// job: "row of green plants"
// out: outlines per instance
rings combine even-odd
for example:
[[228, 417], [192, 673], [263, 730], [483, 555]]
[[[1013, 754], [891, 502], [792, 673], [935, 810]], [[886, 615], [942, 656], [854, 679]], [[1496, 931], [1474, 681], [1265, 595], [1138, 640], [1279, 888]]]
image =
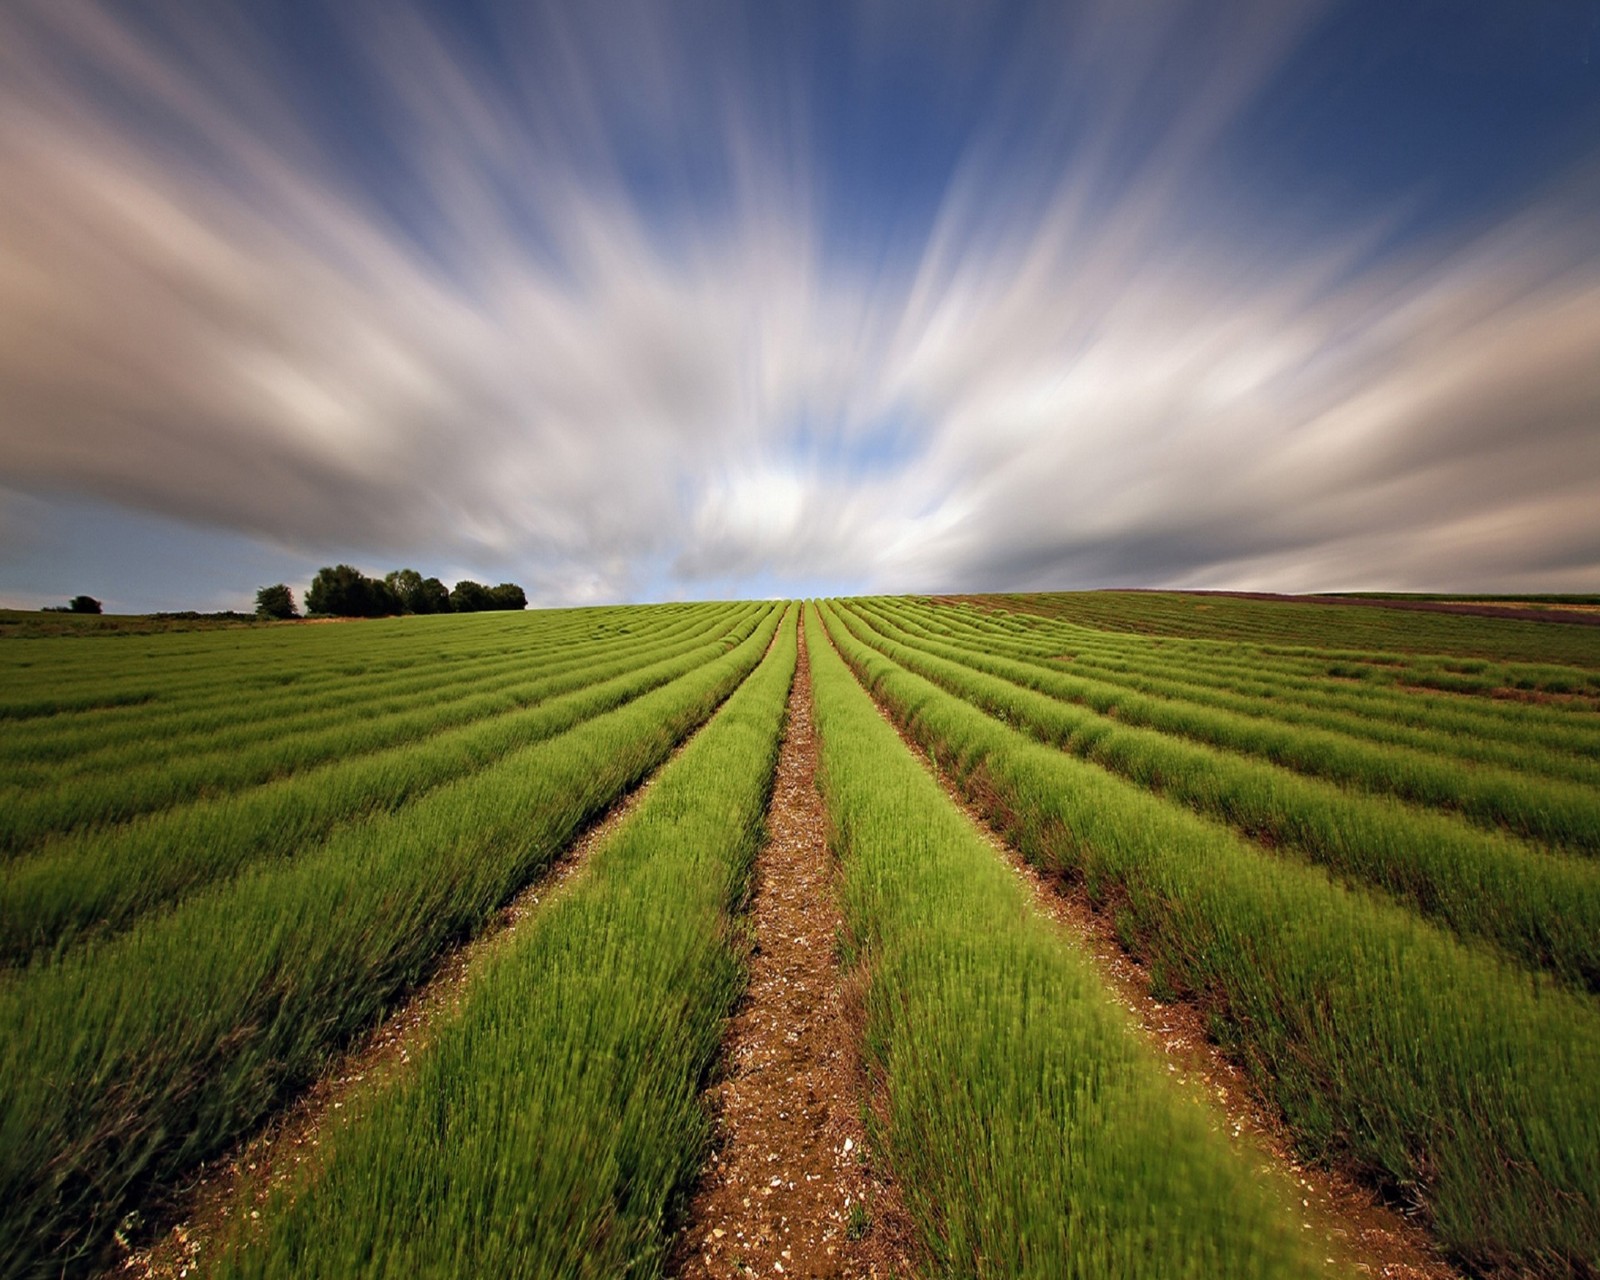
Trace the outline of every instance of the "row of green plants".
[[[1347, 734], [1305, 725], [1290, 725], [1271, 717], [1272, 704], [1258, 700], [1254, 714], [1198, 704], [1174, 689], [1147, 694], [1082, 674], [1077, 664], [1037, 662], [1010, 656], [998, 646], [977, 639], [953, 645], [922, 635], [916, 643], [947, 656], [963, 652], [1016, 680], [1023, 680], [1057, 698], [1078, 703], [1122, 720], [1265, 759], [1297, 771], [1433, 807], [1454, 809], [1480, 825], [1507, 829], [1520, 835], [1585, 852], [1600, 853], [1600, 794], [1592, 787], [1519, 769], [1483, 764], [1463, 769], [1461, 756], [1358, 740]], [[866, 602], [860, 606], [912, 639], [887, 610]]]
[[1174, 640], [1100, 631], [1023, 615], [944, 607], [922, 611], [925, 619], [937, 614], [940, 624], [977, 625], [988, 634], [1003, 633], [1014, 643], [1030, 647], [1036, 656], [1068, 658], [1100, 674], [1125, 678], [1170, 677], [1252, 698], [1264, 696], [1329, 712], [1345, 711], [1354, 717], [1377, 717], [1413, 728], [1515, 740], [1543, 751], [1593, 754], [1599, 736], [1593, 716], [1573, 715], [1583, 707], [1427, 690], [1408, 680], [1412, 659], [1401, 655], [1355, 654], [1340, 651], [1292, 650], [1218, 640]]
[[1584, 853], [1600, 852], [1600, 797], [1593, 788], [1522, 770], [1477, 765], [1465, 767], [1461, 758], [1428, 751], [1357, 740], [1345, 734], [1277, 721], [1270, 701], [1259, 701], [1255, 715], [1203, 706], [1179, 696], [1139, 692], [1079, 674], [1077, 666], [1010, 656], [1005, 646], [976, 639], [953, 642], [921, 634], [900, 622], [894, 611], [869, 600], [852, 607], [901, 640], [936, 654], [965, 662], [1123, 722], [1268, 761], [1300, 773], [1380, 795], [1388, 794], [1418, 805], [1457, 812], [1475, 824]]
[[304, 854], [346, 823], [388, 813], [403, 821], [405, 810], [435, 788], [487, 767], [514, 750], [552, 736], [713, 661], [756, 628], [760, 615], [747, 619], [733, 637], [665, 645], [655, 652], [607, 662], [530, 689], [522, 704], [427, 738], [309, 768], [265, 785], [184, 805], [108, 831], [79, 833], [42, 845], [34, 854], [0, 865], [0, 966], [58, 957], [85, 935], [115, 932], [205, 886], [272, 859]]
[[427, 664], [398, 671], [376, 680], [333, 679], [312, 691], [291, 680], [257, 696], [235, 698], [226, 718], [180, 705], [152, 715], [149, 734], [62, 733], [30, 763], [13, 762], [9, 766], [15, 780], [47, 782], [61, 777], [88, 777], [132, 767], [179, 764], [193, 759], [249, 751], [264, 741], [304, 736], [344, 720], [374, 720], [402, 714], [427, 705], [439, 706], [494, 694], [536, 677], [548, 677], [676, 635], [690, 634], [717, 624], [713, 616], [662, 627], [655, 637], [584, 643], [542, 637], [525, 651], [481, 657], [442, 654]]
[[1524, 624], [1546, 630], [1565, 630], [1578, 642], [1568, 646], [1568, 658], [1559, 662], [1494, 662], [1480, 658], [1452, 659], [1436, 657], [1411, 663], [1396, 672], [1379, 667], [1377, 678], [1447, 693], [1494, 696], [1517, 692], [1568, 695], [1587, 700], [1592, 710], [1592, 700], [1600, 696], [1600, 674], [1595, 673], [1596, 635], [1590, 628], [1534, 623]]
[[424, 976], [447, 943], [473, 934], [512, 893], [538, 875], [583, 826], [654, 769], [755, 668], [778, 627], [781, 610], [773, 607], [759, 629], [734, 650], [649, 693], [434, 791], [402, 812], [351, 825], [300, 857], [256, 867], [100, 944], [91, 943], [0, 991], [0, 1216], [0, 1275], [54, 1277], [91, 1266], [130, 1203], [235, 1140], [314, 1074], [330, 1054]]
[[266, 693], [291, 682], [307, 687], [339, 678], [354, 684], [454, 657], [480, 658], [525, 650], [532, 636], [552, 640], [561, 635], [572, 641], [601, 636], [609, 619], [590, 617], [596, 613], [638, 619], [637, 606], [620, 608], [540, 611], [536, 616], [506, 614], [323, 625], [90, 638], [65, 646], [58, 638], [20, 639], [0, 652], [0, 719], [8, 720], [8, 738], [50, 738], [69, 717], [104, 730], [134, 724], [171, 701], [206, 703], [224, 714], [240, 694]]
[[867, 974], [865, 1051], [885, 1108], [874, 1127], [938, 1275], [956, 1277], [1286, 1277], [1325, 1272], [1281, 1193], [1220, 1133], [1214, 1114], [1173, 1083], [1084, 959], [1032, 908], [1028, 893], [878, 714], [813, 620], [809, 635], [824, 790], [840, 867], [849, 961]]
[[[1492, 635], [1478, 632], [1479, 619], [1454, 617], [1425, 628], [1428, 641], [1410, 623], [1428, 616], [1414, 612], [1399, 612], [1401, 644], [1390, 648], [1348, 647], [1350, 637], [1333, 628], [1299, 631], [1296, 641], [1275, 640], [1270, 633], [1253, 638], [1231, 635], [1226, 627], [1206, 628], [1202, 612], [1183, 637], [1151, 633], [1140, 624], [1136, 598], [1112, 593], [1103, 608], [1122, 615], [1118, 626], [1108, 618], [1097, 628], [1042, 615], [1044, 597], [1008, 598], [1008, 611], [988, 611], [992, 617], [1010, 616], [1018, 627], [1070, 627], [1079, 632], [1098, 630], [1104, 636], [1142, 639], [1154, 647], [1208, 646], [1221, 654], [1231, 648], [1263, 655], [1279, 665], [1315, 677], [1330, 677], [1372, 685], [1396, 685], [1408, 692], [1486, 695], [1500, 700], [1533, 693], [1570, 694], [1591, 702], [1596, 694], [1599, 636], [1589, 627], [1533, 622], [1512, 623], [1527, 637], [1562, 636], [1559, 659], [1551, 661], [1529, 655], [1518, 661], [1515, 646], [1500, 652]], [[1273, 612], [1299, 613], [1297, 605], [1268, 604]], [[1465, 639], [1469, 642], [1469, 652], [1452, 652]], [[1198, 602], [1191, 607], [1201, 612], [1212, 606]], [[1490, 628], [1506, 624], [1490, 619]]]
[[1260, 1091], [1285, 1117], [1308, 1155], [1348, 1167], [1424, 1214], [1445, 1246], [1470, 1267], [1505, 1266], [1540, 1275], [1580, 1275], [1600, 1261], [1600, 1017], [1591, 1001], [1548, 984], [1423, 922], [1408, 910], [1342, 887], [1320, 870], [1268, 854], [1224, 828], [1010, 727], [875, 651], [830, 614], [832, 637], [877, 699], [1018, 849], [1048, 874], [1076, 879], [1114, 916], [1125, 945], [1147, 963], [1157, 988], [1198, 1003]]
[[901, 624], [933, 637], [983, 648], [1136, 691], [1277, 721], [1331, 730], [1349, 736], [1600, 785], [1600, 721], [1559, 708], [1407, 692], [1389, 686], [1352, 688], [1332, 678], [1307, 678], [1244, 646], [1209, 645], [1190, 653], [1175, 653], [1165, 644], [1074, 629], [1069, 633], [1020, 633], [965, 610], [926, 607], [906, 599], [884, 602]]
[[[539, 614], [507, 620], [450, 619], [428, 622], [364, 624], [356, 637], [344, 626], [294, 628], [290, 637], [267, 629], [242, 632], [236, 644], [190, 648], [169, 680], [156, 681], [142, 665], [108, 661], [96, 674], [96, 698], [117, 698], [117, 704], [84, 711], [62, 711], [12, 722], [0, 748], [0, 758], [13, 763], [39, 761], [69, 763], [85, 755], [131, 742], [159, 746], [173, 729], [192, 735], [261, 723], [253, 708], [265, 705], [285, 716], [338, 708], [346, 700], [369, 700], [416, 691], [458, 666], [481, 666], [486, 672], [601, 641], [578, 619]], [[49, 687], [50, 677], [37, 672], [38, 663], [26, 663], [5, 675], [4, 687], [16, 686], [18, 696], [34, 696]], [[130, 688], [140, 691], [139, 702], [126, 705], [120, 695]], [[159, 650], [171, 637], [161, 637], [149, 660], [171, 660]], [[665, 613], [650, 629], [673, 625]], [[697, 606], [694, 613], [713, 611], [719, 606]], [[53, 666], [55, 652], [41, 659]], [[324, 637], [336, 632], [336, 644]], [[306, 637], [301, 645], [285, 642]]]
[[750, 623], [755, 611], [745, 610], [739, 618], [714, 618], [690, 631], [602, 646], [569, 645], [556, 661], [540, 661], [538, 655], [504, 661], [498, 676], [484, 672], [477, 663], [455, 663], [402, 698], [373, 704], [353, 696], [304, 715], [290, 715], [279, 725], [274, 705], [255, 707], [257, 732], [218, 743], [212, 734], [187, 735], [180, 724], [169, 728], [165, 737], [173, 752], [148, 752], [140, 741], [124, 745], [110, 767], [87, 774], [56, 766], [47, 780], [0, 789], [0, 849], [15, 853], [57, 834], [121, 823], [204, 796], [210, 798], [260, 785], [324, 764], [421, 741], [430, 735], [519, 707], [637, 665], [641, 655], [655, 655], [674, 639], [692, 643]]
[[[998, 604], [1103, 629], [1180, 637], [1201, 637], [1316, 649], [1343, 648], [1368, 654], [1375, 651], [1445, 655], [1454, 660], [1513, 661], [1532, 664], [1593, 666], [1597, 638], [1588, 627], [1478, 616], [1446, 614], [1368, 606], [1245, 599], [1184, 593], [1091, 591], [991, 598]], [[1434, 669], [1449, 674], [1441, 662]]]
[[661, 1275], [672, 1208], [692, 1182], [706, 1147], [709, 1125], [698, 1095], [718, 1049], [724, 1023], [743, 986], [744, 939], [736, 917], [747, 891], [774, 771], [796, 649], [792, 612], [768, 658], [653, 783], [640, 808], [598, 849], [578, 879], [522, 926], [470, 982], [460, 1015], [444, 1026], [404, 1078], [372, 1099], [357, 1118], [329, 1139], [314, 1176], [279, 1193], [265, 1209], [263, 1231], [240, 1230], [220, 1274], [230, 1277], [343, 1277], [366, 1275], [641, 1277]]
[[1600, 865], [1589, 859], [1565, 857], [1492, 833], [1479, 831], [1448, 815], [1418, 811], [1387, 798], [1361, 794], [1229, 752], [1180, 740], [1057, 699], [1050, 674], [1012, 662], [935, 644], [907, 645], [887, 622], [869, 626], [869, 612], [852, 605], [846, 615], [856, 637], [898, 663], [1042, 742], [1075, 755], [1198, 812], [1222, 820], [1250, 838], [1297, 851], [1352, 883], [1375, 886], [1469, 939], [1487, 940], [1534, 969], [1544, 969], [1581, 988], [1600, 991]]

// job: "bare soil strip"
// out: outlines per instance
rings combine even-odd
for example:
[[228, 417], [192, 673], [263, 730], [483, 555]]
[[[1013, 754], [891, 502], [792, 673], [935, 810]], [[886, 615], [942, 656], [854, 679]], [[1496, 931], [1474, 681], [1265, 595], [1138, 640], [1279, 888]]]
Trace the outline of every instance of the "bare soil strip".
[[191, 1185], [178, 1192], [160, 1212], [163, 1221], [173, 1223], [154, 1242], [133, 1247], [105, 1275], [143, 1280], [174, 1280], [200, 1274], [230, 1232], [232, 1216], [249, 1200], [252, 1219], [266, 1213], [274, 1189], [314, 1171], [323, 1138], [361, 1112], [362, 1105], [407, 1070], [413, 1056], [428, 1048], [436, 1029], [458, 1013], [470, 982], [486, 961], [543, 905], [556, 898], [585, 865], [589, 857], [636, 809], [662, 771], [701, 730], [697, 728], [642, 782], [616, 802], [563, 851], [544, 874], [521, 890], [478, 935], [442, 956], [428, 980], [283, 1111], [230, 1152], [200, 1167]]
[[1118, 938], [1111, 908], [1095, 909], [1082, 883], [1044, 875], [1011, 847], [879, 704], [880, 714], [972, 823], [978, 833], [1031, 889], [1036, 907], [1093, 963], [1108, 987], [1166, 1063], [1175, 1083], [1206, 1104], [1235, 1144], [1244, 1144], [1263, 1165], [1280, 1170], [1300, 1194], [1304, 1229], [1326, 1238], [1329, 1262], [1342, 1262], [1359, 1274], [1395, 1280], [1460, 1280], [1462, 1274], [1442, 1259], [1436, 1243], [1423, 1226], [1380, 1202], [1370, 1190], [1342, 1172], [1307, 1163], [1297, 1156], [1291, 1132], [1276, 1111], [1254, 1094], [1245, 1075], [1208, 1036], [1205, 1014], [1193, 1002], [1165, 1002], [1153, 996], [1147, 967], [1125, 951]]
[[717, 1114], [716, 1144], [692, 1200], [668, 1270], [684, 1280], [741, 1276], [838, 1277], [912, 1276], [915, 1233], [886, 1174], [868, 1159], [861, 1116], [869, 1087], [859, 1057], [859, 992], [837, 966], [836, 940], [842, 919], [835, 900], [825, 807], [814, 783], [818, 757], [804, 631], [766, 828], [767, 840], [759, 853], [749, 919], [754, 937], [747, 997], [731, 1021], [722, 1049], [721, 1077], [707, 1092], [707, 1102]]

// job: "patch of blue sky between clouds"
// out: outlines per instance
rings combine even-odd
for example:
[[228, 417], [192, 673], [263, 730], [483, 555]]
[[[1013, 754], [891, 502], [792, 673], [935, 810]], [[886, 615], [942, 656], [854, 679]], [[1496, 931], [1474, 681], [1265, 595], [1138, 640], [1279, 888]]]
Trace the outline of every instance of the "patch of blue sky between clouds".
[[844, 421], [830, 415], [797, 414], [781, 437], [780, 459], [800, 473], [817, 472], [844, 482], [872, 479], [893, 479], [925, 453], [931, 426], [921, 414], [906, 406], [898, 406], [856, 422]]

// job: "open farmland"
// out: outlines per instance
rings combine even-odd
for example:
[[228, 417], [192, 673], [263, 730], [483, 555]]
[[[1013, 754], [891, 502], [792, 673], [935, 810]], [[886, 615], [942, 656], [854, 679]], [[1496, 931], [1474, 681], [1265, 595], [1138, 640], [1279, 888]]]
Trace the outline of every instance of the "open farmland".
[[[0, 1274], [302, 1276], [1208, 1276], [1594, 1274], [1600, 1260], [1600, 630], [1587, 625], [1362, 605], [1138, 593], [666, 605], [244, 629], [10, 638], [0, 646]], [[1159, 1033], [1180, 1022], [1200, 1028], [1181, 1063]], [[824, 869], [784, 913], [799, 856]]]

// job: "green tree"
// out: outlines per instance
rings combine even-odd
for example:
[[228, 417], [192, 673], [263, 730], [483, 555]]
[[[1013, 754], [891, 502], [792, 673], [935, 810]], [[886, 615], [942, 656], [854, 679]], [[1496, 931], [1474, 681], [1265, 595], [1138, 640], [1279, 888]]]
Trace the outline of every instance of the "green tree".
[[451, 603], [448, 589], [444, 585], [436, 576], [423, 579], [416, 597], [416, 604], [413, 611], [419, 613], [446, 613], [451, 611]]
[[411, 597], [421, 587], [422, 577], [416, 570], [408, 568], [391, 571], [383, 578], [386, 585], [400, 601], [406, 612], [417, 612], [411, 605]]
[[414, 569], [407, 568], [390, 572], [384, 579], [385, 583], [396, 596], [406, 611], [415, 614], [431, 614], [451, 611], [449, 592], [438, 578], [424, 578]]
[[307, 610], [312, 613], [348, 617], [375, 617], [399, 614], [404, 610], [400, 599], [385, 581], [367, 577], [352, 566], [343, 564], [320, 569], [306, 595]]
[[494, 607], [490, 589], [484, 584], [471, 580], [461, 580], [456, 584], [449, 597], [452, 611], [464, 613], [483, 611]]
[[455, 612], [469, 612], [503, 610], [520, 610], [526, 608], [527, 601], [524, 589], [514, 583], [502, 583], [492, 588], [471, 580], [461, 580], [450, 594], [450, 605]]
[[81, 614], [101, 614], [103, 609], [100, 601], [87, 595], [79, 595], [72, 598], [68, 607], [70, 612]]
[[502, 583], [491, 589], [489, 593], [494, 603], [489, 607], [496, 609], [518, 611], [525, 609], [527, 605], [526, 594], [520, 585], [513, 583]]
[[256, 598], [256, 616], [266, 619], [283, 620], [298, 618], [300, 614], [290, 588], [284, 583], [259, 588]]

